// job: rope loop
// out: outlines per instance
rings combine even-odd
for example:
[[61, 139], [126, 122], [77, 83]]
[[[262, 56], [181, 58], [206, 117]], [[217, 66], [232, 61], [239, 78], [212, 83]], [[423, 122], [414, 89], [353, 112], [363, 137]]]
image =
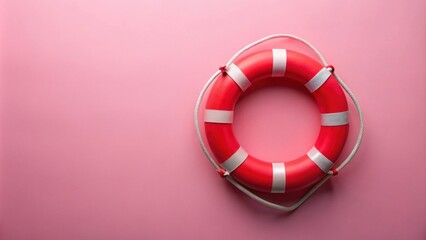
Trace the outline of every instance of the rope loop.
[[[340, 77], [335, 73], [335, 69], [332, 65], [328, 65], [326, 61], [322, 55], [315, 47], [305, 40], [297, 36], [289, 34], [274, 34], [258, 40], [249, 44], [237, 52], [230, 59], [225, 66], [220, 67], [219, 70], [214, 73], [204, 86], [197, 100], [194, 113], [194, 120], [197, 134], [202, 150], [210, 162], [215, 168], [219, 175], [225, 178], [237, 188], [253, 199], [269, 207], [284, 211], [292, 211], [300, 206], [327, 181], [333, 176], [335, 176], [352, 160], [359, 148], [362, 141], [364, 130], [364, 124], [362, 110], [357, 100], [351, 90], [346, 85]], [[226, 74], [226, 69], [242, 54], [255, 46], [272, 39], [276, 39], [277, 38], [289, 38], [298, 41], [302, 43], [313, 51], [319, 59], [322, 64], [332, 72], [336, 79], [351, 99], [355, 107], [358, 114], [358, 119], [360, 124], [359, 131], [355, 145], [344, 161], [338, 166], [328, 171], [328, 174], [316, 184], [303, 196], [295, 203], [289, 206], [280, 205], [269, 201], [257, 195], [239, 183], [230, 176], [228, 172], [223, 169], [218, 165], [209, 152], [203, 140], [201, 133], [198, 119], [200, 106], [205, 93], [209, 87], [216, 79], [221, 74]]]

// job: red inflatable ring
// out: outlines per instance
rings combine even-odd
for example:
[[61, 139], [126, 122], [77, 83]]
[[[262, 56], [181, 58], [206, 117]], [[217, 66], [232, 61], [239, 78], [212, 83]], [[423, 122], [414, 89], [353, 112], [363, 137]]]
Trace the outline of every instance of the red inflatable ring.
[[[273, 49], [253, 53], [231, 64], [228, 69], [223, 69], [224, 74], [215, 81], [207, 99], [204, 119], [206, 136], [210, 147], [221, 167], [241, 184], [256, 190], [275, 193], [292, 192], [306, 188], [314, 184], [324, 177], [331, 168], [341, 152], [348, 136], [348, 106], [344, 92], [332, 73], [333, 68], [323, 66], [315, 60], [298, 52], [284, 49]], [[234, 107], [241, 94], [254, 83], [272, 77], [277, 78], [278, 81], [295, 81], [306, 86], [317, 102], [321, 115], [321, 127], [319, 136], [313, 148], [301, 157], [289, 161], [273, 163], [267, 162], [256, 158], [247, 153], [240, 145], [235, 137], [232, 126]]]

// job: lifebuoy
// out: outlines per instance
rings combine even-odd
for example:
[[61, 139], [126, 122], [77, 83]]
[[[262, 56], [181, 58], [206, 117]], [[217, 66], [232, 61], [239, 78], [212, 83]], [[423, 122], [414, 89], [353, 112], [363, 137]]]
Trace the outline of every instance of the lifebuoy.
[[[317, 61], [303, 54], [294, 51], [283, 49], [272, 49], [252, 53], [230, 65], [227, 69], [223, 69], [224, 74], [216, 79], [207, 98], [204, 121], [206, 138], [210, 147], [221, 167], [240, 183], [252, 189], [267, 192], [277, 193], [292, 192], [306, 188], [314, 184], [324, 177], [331, 168], [341, 152], [347, 138], [349, 126], [348, 121], [348, 107], [345, 95], [332, 73], [333, 67], [324, 67]], [[299, 158], [287, 161], [272, 163], [255, 158], [245, 151], [237, 141], [232, 128], [234, 107], [242, 93], [254, 83], [272, 77], [277, 78], [278, 81], [295, 81], [306, 86], [317, 102], [321, 115], [321, 129], [317, 140], [312, 149]]]

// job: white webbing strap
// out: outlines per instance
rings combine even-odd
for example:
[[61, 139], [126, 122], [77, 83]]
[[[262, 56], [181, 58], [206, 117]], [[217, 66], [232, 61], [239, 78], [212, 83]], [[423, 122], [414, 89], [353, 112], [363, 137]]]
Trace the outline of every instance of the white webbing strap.
[[331, 167], [333, 164], [333, 162], [331, 161], [320, 152], [316, 147], [312, 147], [308, 152], [307, 155], [323, 172], [327, 173], [327, 172]]
[[321, 122], [322, 126], [339, 126], [348, 124], [348, 111], [343, 111], [345, 112], [326, 113], [322, 113], [321, 116]]
[[272, 184], [271, 193], [283, 193], [285, 192], [286, 182], [286, 177], [285, 164], [283, 163], [272, 163], [272, 170], [273, 172], [272, 177], [273, 179]]
[[[285, 206], [268, 201], [258, 196], [236, 181], [229, 175], [225, 174], [224, 177], [237, 188], [253, 199], [265, 205], [279, 210], [288, 211], [293, 211], [301, 205], [320, 187], [330, 178], [333, 176], [333, 171], [328, 171], [326, 176], [316, 184], [301, 198], [295, 203], [289, 206]], [[359, 148], [362, 140], [364, 129], [363, 115], [359, 104], [356, 98], [352, 92], [335, 72], [332, 72], [333, 75], [352, 100], [358, 113], [358, 117], [360, 125], [359, 131], [356, 142], [352, 150], [342, 163], [334, 169], [336, 171], [340, 171], [352, 160]], [[217, 171], [221, 170], [221, 168], [215, 161], [207, 149], [202, 137], [199, 124], [199, 109], [203, 98], [208, 88], [221, 73], [219, 69], [210, 78], [202, 89], [195, 105], [194, 119], [197, 135], [202, 149], [207, 158]], [[266, 41], [277, 38], [288, 38], [296, 40], [302, 43], [311, 49], [318, 57], [323, 65], [324, 66], [328, 65], [324, 58], [315, 47], [305, 40], [296, 36], [288, 34], [278, 34], [274, 35], [271, 35], [249, 44], [240, 50], [227, 62], [226, 66], [227, 68], [243, 53], [249, 49]]]
[[229, 173], [231, 173], [236, 169], [247, 159], [248, 155], [248, 153], [241, 147], [238, 149], [237, 149], [235, 153], [231, 156], [224, 162], [220, 165]]
[[312, 93], [322, 86], [328, 79], [330, 77], [332, 73], [331, 72], [328, 68], [324, 67], [310, 80], [305, 84], [305, 87]]
[[232, 123], [233, 121], [233, 111], [225, 110], [206, 109], [205, 112], [204, 122], [215, 123]]
[[284, 77], [286, 69], [287, 61], [287, 53], [286, 49], [272, 49], [273, 61], [272, 76], [275, 77]]
[[246, 76], [238, 66], [234, 64], [232, 64], [227, 68], [226, 72], [229, 76], [232, 80], [233, 79], [236, 84], [240, 87], [242, 91], [244, 91], [249, 87], [251, 86], [251, 83]]

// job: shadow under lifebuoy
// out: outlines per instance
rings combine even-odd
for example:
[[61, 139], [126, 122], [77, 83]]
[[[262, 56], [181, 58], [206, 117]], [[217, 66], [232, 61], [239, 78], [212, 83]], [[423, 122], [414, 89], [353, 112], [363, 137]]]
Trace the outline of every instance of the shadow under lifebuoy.
[[[271, 208], [258, 202], [247, 195], [235, 187], [228, 181], [224, 181], [224, 184], [229, 194], [234, 196], [232, 199], [239, 202], [239, 205], [244, 206], [244, 208], [256, 214], [256, 216], [262, 215], [267, 216], [275, 216], [280, 218], [290, 216], [297, 213], [298, 209], [302, 208], [308, 204], [315, 204], [316, 197], [326, 197], [325, 195], [333, 194], [334, 189], [332, 181], [328, 181], [321, 186], [308, 200], [298, 208], [294, 210], [289, 212]], [[279, 205], [285, 206], [289, 206], [295, 203], [307, 193], [311, 189], [309, 188], [300, 191], [288, 193], [268, 193], [250, 190], [258, 196], [266, 200]]]
[[[228, 181], [223, 181], [229, 195], [233, 196], [232, 199], [238, 202], [240, 206], [241, 206], [248, 211], [253, 213], [256, 217], [263, 216], [268, 218], [272, 217], [275, 219], [285, 219], [289, 217], [294, 214], [297, 214], [297, 211], [302, 208], [306, 205], [315, 204], [315, 200], [318, 198], [324, 197], [332, 195], [334, 190], [332, 181], [328, 181], [321, 186], [308, 200], [298, 208], [292, 211], [285, 211], [272, 208], [260, 203], [248, 196], [244, 193], [235, 187]], [[251, 190], [255, 194], [264, 199], [273, 203], [284, 206], [289, 206], [295, 203], [307, 193], [311, 189], [309, 188], [303, 190], [295, 192], [289, 193], [267, 193]]]

